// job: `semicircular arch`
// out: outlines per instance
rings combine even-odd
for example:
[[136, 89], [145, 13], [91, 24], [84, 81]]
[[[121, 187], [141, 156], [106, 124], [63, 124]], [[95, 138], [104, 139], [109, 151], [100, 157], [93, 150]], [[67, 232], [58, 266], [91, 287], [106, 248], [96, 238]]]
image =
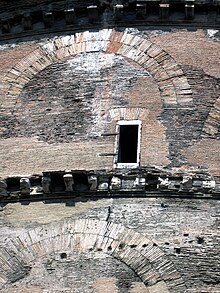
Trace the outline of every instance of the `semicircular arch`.
[[120, 224], [93, 219], [78, 219], [74, 220], [66, 219], [59, 222], [48, 224], [29, 231], [9, 241], [6, 248], [0, 248], [0, 285], [3, 286], [9, 282], [15, 276], [25, 277], [28, 268], [34, 260], [40, 257], [54, 253], [61, 253], [70, 251], [74, 249], [80, 253], [93, 250], [97, 251], [101, 251], [121, 261], [131, 268], [144, 283], [150, 292], [155, 292], [155, 286], [159, 286], [163, 292], [172, 292], [179, 293], [185, 292], [186, 288], [183, 280], [181, 276], [175, 268], [173, 263], [169, 260], [163, 251], [152, 241], [143, 235]]
[[192, 101], [192, 91], [185, 75], [180, 67], [169, 54], [149, 40], [141, 36], [129, 33], [128, 29], [119, 32], [112, 29], [104, 29], [97, 32], [92, 32], [86, 31], [67, 36], [57, 37], [41, 44], [39, 47], [19, 61], [15, 66], [8, 71], [3, 80], [3, 88], [7, 95], [7, 99], [14, 100], [19, 95], [23, 88], [31, 79], [36, 74], [50, 65], [66, 58], [82, 53], [101, 52], [119, 54], [136, 62], [150, 73], [156, 82], [160, 91], [162, 101], [166, 107], [174, 105], [189, 105]]

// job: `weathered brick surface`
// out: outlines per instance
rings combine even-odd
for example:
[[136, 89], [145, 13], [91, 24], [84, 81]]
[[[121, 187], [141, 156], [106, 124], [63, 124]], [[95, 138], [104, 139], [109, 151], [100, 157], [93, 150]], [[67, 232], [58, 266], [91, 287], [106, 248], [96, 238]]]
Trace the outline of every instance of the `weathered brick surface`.
[[[78, 33], [68, 37], [61, 37], [33, 45], [22, 45], [1, 51], [2, 69], [1, 113], [0, 176], [33, 174], [48, 170], [94, 169], [113, 168], [116, 136], [100, 136], [104, 134], [114, 133], [117, 121], [121, 119], [140, 119], [142, 123], [141, 152], [141, 165], [181, 165], [187, 170], [189, 164], [208, 166], [214, 176], [219, 177], [219, 43], [206, 37], [206, 33], [200, 30], [194, 32], [179, 30], [158, 34], [154, 37], [147, 31], [131, 30], [120, 32], [109, 30]], [[0, 230], [1, 252], [0, 283], [9, 280], [2, 292], [39, 292], [79, 292], [105, 292], [148, 293], [183, 292], [186, 283], [188, 293], [219, 292], [219, 202], [212, 200], [198, 200], [166, 198], [119, 198], [100, 200], [90, 200], [82, 203], [78, 199], [62, 204], [33, 203], [29, 205], [9, 204], [0, 211]], [[97, 219], [94, 224], [78, 218]], [[66, 227], [61, 220], [67, 217], [70, 224]], [[5, 250], [10, 248], [16, 251], [15, 255]], [[41, 223], [48, 223], [47, 227], [42, 227]], [[109, 226], [103, 236], [103, 228]], [[104, 226], [100, 226], [100, 221], [104, 221]]]
[[204, 124], [203, 131], [207, 136], [214, 138], [218, 137], [219, 133], [220, 125], [220, 98], [218, 98], [211, 109], [207, 118]]
[[195, 143], [192, 147], [185, 149], [182, 151], [183, 155], [187, 158], [187, 160], [193, 163], [194, 164], [202, 165], [208, 167], [211, 171], [214, 176], [219, 177], [219, 171], [220, 161], [219, 150], [220, 144], [219, 140], [215, 140], [206, 138], [204, 138], [199, 141]]
[[[181, 150], [191, 147], [203, 137], [213, 137], [218, 138], [219, 121], [218, 116], [219, 81], [218, 77], [219, 61], [219, 43], [207, 37], [205, 32], [201, 30], [194, 32], [181, 31], [161, 34], [151, 34], [128, 30], [117, 32], [111, 29], [106, 29], [95, 33], [84, 32], [41, 43], [41, 47], [29, 54], [28, 50], [33, 49], [35, 45], [27, 45], [27, 49], [23, 50], [24, 44], [13, 49], [6, 49], [2, 51], [3, 57], [8, 56], [4, 73], [2, 97], [1, 118], [1, 127], [2, 137], [7, 138], [17, 136], [33, 136], [48, 142], [64, 142], [72, 140], [87, 139], [88, 135], [98, 135], [107, 130], [115, 131], [115, 122], [106, 124], [110, 109], [115, 108], [123, 112], [128, 107], [142, 107], [138, 111], [142, 111], [142, 141], [141, 162], [142, 166], [147, 164], [166, 165], [171, 161], [174, 165], [189, 163]], [[133, 62], [123, 61], [122, 57], [119, 63], [111, 61], [112, 55], [103, 55], [103, 64], [99, 66], [99, 70], [93, 73], [85, 68], [74, 72], [73, 68], [83, 65], [79, 62], [87, 62], [92, 71], [96, 57], [100, 50], [118, 54]], [[146, 77], [144, 82], [138, 74], [141, 70], [137, 63], [143, 67], [142, 71], [144, 77], [144, 69], [149, 72], [154, 80]], [[82, 58], [84, 54], [71, 60], [68, 56], [85, 53], [90, 59]], [[109, 168], [114, 158], [110, 157], [104, 165]], [[136, 68], [132, 78], [130, 68]], [[213, 159], [218, 162], [218, 151]], [[112, 146], [116, 143], [113, 136], [111, 142]], [[115, 147], [112, 147], [110, 153], [115, 153]], [[16, 59], [26, 56], [15, 64]], [[9, 72], [5, 74], [6, 68], [11, 68]], [[70, 62], [76, 63], [71, 69]], [[154, 156], [156, 149], [159, 156]], [[125, 119], [131, 119], [132, 114]], [[4, 148], [8, 141], [4, 141]], [[47, 154], [52, 158], [54, 154]], [[63, 61], [67, 59], [73, 61]], [[76, 123], [77, 119], [81, 122]]]
[[211, 39], [207, 37], [207, 30], [197, 30], [193, 32], [183, 30], [180, 31], [162, 35], [158, 37], [151, 38], [151, 41], [157, 44], [163, 48], [167, 53], [171, 55], [178, 64], [190, 65], [196, 68], [202, 69], [208, 74], [216, 77], [220, 77], [220, 56], [218, 53], [220, 49], [220, 43]]
[[[8, 87], [9, 89], [7, 82], [3, 82], [5, 76], [8, 72], [10, 70], [23, 58], [27, 55], [29, 54], [36, 49], [37, 45], [35, 44], [23, 44], [18, 46], [12, 47], [8, 46], [8, 49], [3, 49], [3, 47], [1, 48], [0, 53], [0, 62], [1, 66], [0, 71], [0, 78], [1, 82], [0, 87], [1, 91], [0, 96], [0, 105], [5, 104], [5, 96], [7, 96], [8, 92]], [[1, 113], [2, 112], [1, 110], [3, 109], [0, 109]]]
[[142, 37], [130, 34], [128, 29], [121, 33], [111, 29], [105, 29], [98, 32], [91, 33], [87, 31], [73, 35], [57, 38], [45, 43], [38, 49], [16, 64], [8, 73], [3, 81], [8, 86], [9, 96], [12, 102], [21, 91], [25, 84], [38, 72], [52, 63], [69, 56], [77, 54], [102, 51], [110, 53], [117, 53], [123, 56], [131, 59], [138, 63], [150, 72], [157, 82], [161, 92], [161, 97], [166, 105], [190, 103], [192, 100], [190, 88], [186, 78], [184, 78], [183, 73], [181, 69], [170, 56], [159, 47]]
[[121, 57], [112, 55], [107, 55], [96, 53], [91, 53], [86, 55], [80, 55], [65, 62], [50, 66], [39, 74], [28, 83], [17, 101], [15, 109], [17, 122], [18, 126], [13, 129], [7, 129], [11, 136], [38, 136], [40, 140], [51, 142], [69, 142], [89, 137], [100, 136], [108, 126], [103, 118], [108, 110], [114, 107], [126, 107], [128, 103], [125, 98], [141, 76], [149, 76], [147, 72], [140, 67], [135, 68]]
[[37, 45], [35, 44], [25, 44], [25, 43], [18, 46], [12, 47], [8, 46], [8, 49], [3, 49], [4, 47], [3, 45], [0, 51], [0, 60], [1, 66], [0, 70], [1, 78], [2, 79], [5, 74], [21, 59], [36, 49]]
[[[25, 284], [32, 284], [32, 286], [40, 288], [41, 292], [55, 293], [62, 292], [67, 293], [73, 292], [115, 293], [119, 292], [126, 293], [133, 283], [141, 284], [141, 281], [129, 267], [119, 261], [115, 260], [113, 257], [107, 256], [101, 252], [91, 252], [87, 254], [81, 253], [80, 255], [76, 250], [71, 253], [68, 253], [68, 260], [59, 258], [61, 254], [57, 253], [52, 263], [51, 260], [54, 256], [52, 255], [45, 259], [42, 259], [35, 263], [33, 267], [32, 274], [25, 279], [17, 282], [16, 287], [25, 288]], [[42, 269], [38, 276], [36, 275], [37, 271], [39, 272], [41, 265]], [[42, 265], [42, 261], [45, 263]]]
[[[159, 95], [159, 92], [154, 81], [152, 79], [142, 78], [137, 81], [134, 87], [126, 96], [127, 100], [129, 100], [129, 105], [139, 107], [143, 107], [144, 109], [143, 115], [140, 115], [140, 120], [142, 121], [141, 138], [141, 165], [165, 165], [169, 164], [169, 160], [168, 145], [166, 141], [166, 135], [165, 128], [162, 123], [158, 120], [158, 116], [161, 114], [162, 108], [162, 102]], [[161, 155], [158, 156], [154, 156], [155, 151], [156, 152]], [[135, 119], [132, 116], [131, 119]]]
[[[85, 169], [103, 169], [103, 161], [106, 168], [112, 168], [113, 162], [112, 156], [106, 157], [99, 156], [99, 154], [107, 153], [111, 153], [114, 148], [114, 143], [111, 138], [100, 138], [98, 142], [92, 139], [86, 141], [58, 144], [48, 144], [43, 142], [39, 142], [36, 138], [16, 139], [1, 140], [2, 159], [1, 170], [1, 176], [14, 175], [25, 175], [29, 174], [42, 172], [42, 167], [44, 171], [53, 170], [69, 170], [76, 169], [80, 170]], [[53, 146], [53, 150], [51, 153], [51, 146]], [[10, 147], [10, 151], [6, 150]]]
[[[201, 137], [213, 137], [217, 138], [219, 136], [218, 125], [218, 116], [216, 116], [215, 124], [210, 120], [209, 116], [216, 113], [220, 92], [218, 87], [219, 79], [208, 75], [202, 70], [189, 66], [182, 66], [185, 73], [188, 78], [193, 94], [193, 104], [190, 106], [182, 108], [182, 107], [174, 109], [165, 109], [161, 115], [162, 120], [167, 129], [167, 138], [170, 142], [169, 149], [174, 161], [178, 162], [185, 161], [185, 157], [181, 157], [181, 149], [189, 147], [189, 148], [197, 141], [201, 139]], [[218, 151], [215, 153], [215, 160], [219, 161]], [[202, 162], [202, 158], [198, 161]]]
[[[71, 281], [65, 274], [63, 286], [68, 288], [72, 282], [77, 282], [81, 279], [81, 285], [84, 291], [93, 292], [92, 283], [89, 279], [94, 279], [94, 271], [101, 268], [105, 265], [106, 269], [101, 273], [106, 277], [112, 277], [112, 270], [119, 281], [117, 281], [117, 285], [120, 292], [126, 292], [131, 286], [132, 281], [142, 281], [148, 289], [150, 293], [157, 292], [161, 289], [165, 292], [183, 292], [186, 288], [183, 280], [173, 265], [158, 246], [142, 235], [126, 228], [120, 224], [110, 223], [104, 221], [84, 219], [80, 219], [75, 221], [62, 221], [58, 224], [35, 229], [21, 235], [17, 238], [11, 240], [8, 244], [8, 249], [2, 249], [0, 253], [1, 257], [1, 277], [4, 281], [1, 287], [10, 287], [10, 283], [15, 282], [22, 278], [21, 284], [17, 283], [16, 286], [22, 285], [23, 281], [45, 288], [51, 281], [47, 280], [37, 281], [33, 274], [35, 274], [35, 265], [44, 274], [40, 259], [46, 255], [50, 256], [48, 261], [44, 260], [47, 271], [54, 271], [59, 273], [60, 259], [68, 259], [67, 265], [70, 271], [73, 270]], [[127, 265], [131, 269], [130, 273], [121, 268], [114, 267], [115, 263], [111, 259], [112, 257]], [[101, 251], [111, 257], [111, 258], [102, 255]], [[24, 279], [28, 273], [30, 280]], [[89, 270], [89, 266], [93, 266], [94, 270]], [[15, 252], [17, 258], [12, 258]], [[72, 268], [71, 261], [75, 262]], [[102, 258], [98, 262], [97, 258]], [[97, 272], [95, 276], [101, 274]], [[126, 276], [126, 280], [123, 280], [124, 276]], [[85, 263], [83, 260], [85, 254]], [[30, 265], [33, 266], [31, 271]]]
[[[20, 204], [8, 204], [0, 214], [1, 243], [3, 244], [10, 239], [15, 243], [14, 249], [19, 249], [18, 255], [23, 255], [23, 260], [30, 258], [32, 253], [39, 255], [46, 253], [45, 257], [41, 257], [32, 263], [32, 268], [30, 274], [12, 285], [6, 285], [6, 290], [13, 286], [15, 291], [26, 284], [30, 286], [38, 286], [49, 290], [48, 285], [57, 288], [69, 288], [69, 284], [73, 282], [74, 278], [81, 280], [74, 289], [83, 292], [98, 292], [97, 284], [101, 285], [100, 278], [110, 277], [116, 279], [106, 279], [104, 290], [118, 287], [118, 292], [140, 293], [144, 284], [137, 280], [130, 270], [112, 258], [104, 256], [105, 248], [111, 246], [115, 248], [114, 244], [103, 242], [100, 238], [94, 239], [93, 234], [103, 234], [99, 221], [92, 222], [76, 219], [81, 218], [100, 219], [105, 221], [108, 217], [109, 221], [121, 224], [117, 227], [111, 224], [106, 234], [115, 239], [119, 237], [123, 243], [127, 243], [135, 250], [141, 248], [138, 243], [142, 244], [144, 235], [158, 245], [175, 265], [188, 287], [187, 292], [219, 292], [219, 255], [218, 251], [219, 241], [218, 225], [219, 215], [219, 203], [215, 201], [203, 200], [151, 198], [140, 199], [128, 199], [117, 199], [99, 200], [95, 202], [75, 202], [75, 207], [67, 200], [67, 205], [55, 204], [32, 203], [28, 207]], [[21, 243], [28, 245], [40, 240], [43, 244], [36, 244], [29, 255], [22, 253]], [[147, 292], [167, 292], [162, 283], [157, 283], [153, 289], [153, 285], [147, 286]], [[87, 234], [90, 230], [94, 232], [88, 238], [79, 234], [71, 239], [64, 235], [66, 230], [72, 233], [83, 231]], [[45, 234], [49, 240], [50, 235], [61, 237], [56, 242], [50, 241], [44, 242]], [[116, 258], [120, 256], [125, 257], [125, 261], [130, 261], [121, 244], [121, 254], [115, 254]], [[185, 292], [177, 287], [174, 281], [173, 288], [169, 287], [170, 292]], [[50, 255], [49, 250], [57, 247], [57, 253]], [[63, 252], [67, 253], [67, 258], [61, 259], [59, 255]], [[160, 262], [153, 265], [161, 267], [160, 273], [165, 269]], [[58, 220], [68, 217], [66, 221], [67, 226], [63, 226], [63, 221]], [[72, 244], [76, 252], [68, 248], [68, 242]], [[45, 228], [41, 226], [41, 222], [50, 223]], [[150, 255], [150, 249], [147, 258], [156, 257], [156, 253]], [[15, 234], [20, 237], [20, 243], [15, 241]], [[96, 243], [94, 247], [102, 249], [86, 249], [93, 247], [94, 240]], [[132, 229], [131, 233], [126, 229], [124, 225]], [[85, 277], [88, 279], [88, 284], [84, 283]], [[87, 288], [91, 280], [92, 288]], [[168, 278], [167, 282], [172, 282], [172, 278]], [[66, 270], [66, 266], [70, 267], [70, 271]], [[74, 218], [78, 223], [75, 227]], [[29, 237], [25, 236], [29, 230]], [[55, 276], [56, 281], [51, 282]], [[136, 234], [135, 230], [142, 234]], [[82, 291], [86, 288], [89, 291]], [[134, 256], [133, 261], [137, 261]], [[77, 272], [81, 272], [80, 277]], [[80, 250], [80, 254], [76, 253]], [[175, 274], [171, 275], [175, 278]]]
[[[5, 162], [1, 169], [2, 176], [12, 174], [25, 174], [40, 173], [48, 169], [52, 170], [67, 169], [96, 169], [106, 167], [112, 168], [114, 157], [100, 157], [99, 155], [105, 153], [115, 153], [115, 137], [100, 137], [103, 133], [116, 132], [116, 122], [121, 119], [121, 112], [126, 113], [124, 119], [142, 119], [141, 165], [158, 164], [163, 165], [169, 163], [168, 156], [168, 148], [165, 139], [165, 129], [157, 119], [161, 111], [162, 105], [157, 86], [147, 71], [135, 63], [110, 54], [93, 53], [76, 57], [49, 67], [40, 73], [28, 83], [19, 97], [14, 108], [15, 115], [8, 115], [1, 123], [2, 137], [11, 139], [1, 140], [2, 158]], [[156, 148], [160, 154], [159, 158], [152, 155]], [[4, 151], [7, 145], [10, 147], [6, 155]], [[31, 137], [35, 138], [28, 140], [21, 137]], [[23, 144], [21, 148], [17, 149], [17, 144]], [[53, 143], [53, 147], [49, 146], [47, 143]], [[36, 139], [47, 142], [37, 142]], [[11, 137], [17, 137], [14, 141]], [[25, 162], [23, 168], [21, 162]], [[109, 122], [109, 114], [111, 117]]]

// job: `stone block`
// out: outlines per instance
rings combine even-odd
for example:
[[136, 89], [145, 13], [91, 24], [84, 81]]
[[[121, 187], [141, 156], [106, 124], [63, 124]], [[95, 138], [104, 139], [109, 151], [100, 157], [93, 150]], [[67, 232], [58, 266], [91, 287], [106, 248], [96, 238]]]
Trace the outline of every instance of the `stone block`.
[[131, 179], [125, 178], [127, 179], [122, 179], [122, 184], [121, 186], [123, 190], [132, 190], [132, 189], [134, 185], [134, 179], [130, 178]]
[[196, 188], [202, 188], [203, 183], [202, 180], [198, 180], [194, 179], [193, 182], [192, 186]]
[[215, 189], [216, 186], [216, 182], [213, 180], [209, 181], [202, 181], [202, 187], [205, 189]]

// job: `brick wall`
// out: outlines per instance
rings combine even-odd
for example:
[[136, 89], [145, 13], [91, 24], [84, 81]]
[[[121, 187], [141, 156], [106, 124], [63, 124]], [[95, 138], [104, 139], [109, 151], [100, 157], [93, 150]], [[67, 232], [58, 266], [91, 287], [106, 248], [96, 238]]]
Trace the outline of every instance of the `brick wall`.
[[[93, 247], [92, 242], [93, 236], [87, 237], [78, 235], [79, 239], [72, 237], [76, 243], [75, 250], [68, 250], [69, 237], [59, 233], [59, 227], [62, 223], [62, 219], [66, 218], [68, 224], [80, 218], [95, 219], [117, 223], [122, 227], [118, 230], [112, 230], [111, 237], [123, 230], [123, 226], [130, 228], [132, 233], [125, 233], [122, 239], [129, 238], [133, 245], [140, 240], [141, 236], [132, 237], [133, 233], [139, 232], [155, 243], [174, 264], [176, 269], [180, 272], [187, 287], [187, 293], [202, 292], [213, 293], [220, 292], [219, 281], [219, 235], [218, 231], [219, 213], [219, 202], [214, 200], [154, 198], [122, 198], [118, 199], [102, 199], [94, 201], [81, 202], [73, 199], [63, 203], [47, 201], [47, 203], [33, 203], [29, 205], [9, 204], [0, 212], [0, 241], [4, 247], [8, 240], [12, 239], [17, 247], [15, 236], [20, 236], [23, 242], [30, 242], [24, 235], [28, 230], [33, 242], [44, 233], [45, 227], [52, 235], [56, 229], [63, 240], [55, 245], [53, 254], [47, 254], [31, 262], [31, 272], [14, 283], [5, 286], [2, 292], [20, 292], [21, 288], [28, 290], [39, 288], [46, 290], [53, 290], [58, 292], [62, 288], [65, 292], [69, 290], [76, 290], [73, 292], [108, 292], [139, 293], [166, 292], [158, 282], [154, 289], [145, 286], [129, 267], [110, 256], [106, 255], [104, 251], [95, 247], [106, 246], [98, 240], [94, 248], [87, 251], [82, 246]], [[44, 251], [47, 247], [36, 245], [36, 251]], [[176, 288], [168, 292], [184, 292]], [[67, 253], [67, 258], [61, 258], [61, 253]], [[122, 249], [122, 255], [127, 259], [125, 254]], [[52, 240], [48, 239], [48, 247]], [[23, 260], [25, 261], [27, 254], [25, 254]], [[48, 224], [43, 227], [41, 223]], [[74, 227], [73, 223], [68, 227]]]
[[[167, 127], [167, 135], [172, 142], [170, 146], [170, 152], [177, 158], [178, 154], [177, 149], [183, 149], [178, 153], [183, 155], [182, 160], [193, 164], [204, 165], [210, 168], [213, 175], [218, 176], [219, 156], [219, 112], [217, 103], [220, 95], [219, 85], [220, 69], [220, 59], [219, 55], [220, 45], [218, 41], [208, 37], [208, 31], [198, 30], [194, 32], [183, 31], [166, 34], [159, 37], [150, 38], [152, 41], [161, 46], [180, 64], [189, 81], [193, 94], [193, 105], [187, 109], [182, 109], [171, 111], [164, 111], [163, 115], [169, 114], [170, 119], [163, 119]], [[179, 140], [178, 144], [174, 143], [173, 140]], [[209, 118], [213, 111], [213, 117]]]
[[220, 73], [219, 66], [220, 58], [218, 53], [217, 53], [220, 49], [220, 43], [208, 37], [208, 30], [197, 30], [193, 32], [185, 30], [180, 30], [182, 31], [168, 33], [160, 36], [152, 37], [150, 40], [159, 45], [166, 51], [175, 59], [178, 64], [189, 65], [193, 67], [198, 69], [202, 69], [205, 73], [211, 76], [220, 77]]
[[[136, 58], [134, 53], [127, 44], [132, 42], [133, 35], [126, 38], [120, 33], [111, 37], [111, 44], [107, 48], [108, 52], [114, 52], [118, 50], [131, 58], [125, 58], [120, 55], [97, 53], [80, 54], [74, 57], [61, 57], [65, 51], [58, 50], [59, 59], [41, 71], [31, 78], [19, 94], [2, 95], [2, 113], [0, 123], [2, 139], [1, 144], [2, 176], [21, 173], [26, 174], [44, 171], [48, 166], [52, 170], [71, 168], [113, 168], [114, 155], [99, 157], [100, 154], [115, 153], [115, 136], [99, 138], [104, 133], [114, 133], [117, 121], [121, 119], [122, 113], [126, 112], [126, 119], [142, 119], [141, 154], [141, 165], [169, 165], [180, 166], [184, 164], [203, 165], [208, 166], [214, 176], [218, 175], [219, 154], [217, 148], [211, 152], [212, 160], [204, 147], [200, 147], [195, 161], [193, 153], [196, 146], [204, 137], [207, 142], [210, 138], [210, 133], [214, 133], [215, 143], [218, 147], [218, 123], [219, 73], [219, 43], [208, 37], [207, 32], [200, 30], [193, 32], [181, 30], [169, 33], [156, 31], [146, 32], [144, 36], [170, 54], [170, 60], [161, 67], [154, 67], [157, 63], [161, 66], [161, 62], [158, 56], [169, 56], [156, 47], [148, 52], [147, 67], [143, 63], [143, 67], [131, 60]], [[35, 49], [37, 45], [32, 43], [3, 48], [0, 52], [1, 59], [6, 60], [2, 69], [2, 75], [4, 94], [8, 91], [6, 84], [14, 86], [14, 82], [9, 80], [16, 74], [12, 70], [9, 77], [7, 73], [16, 63]], [[173, 90], [170, 81], [166, 84], [159, 79], [165, 77], [162, 67], [166, 69], [172, 66], [176, 69], [169, 75], [178, 72], [180, 76], [173, 79]], [[31, 60], [30, 58], [21, 63], [19, 68]], [[140, 38], [140, 32], [132, 32]], [[56, 46], [60, 47], [61, 43], [57, 40]], [[18, 91], [16, 83], [13, 92]], [[28, 145], [24, 138], [30, 138]], [[125, 44], [117, 43], [124, 39]], [[78, 40], [85, 38], [79, 35]], [[143, 48], [152, 44], [146, 43]], [[5, 149], [9, 147], [6, 155]], [[79, 50], [83, 49], [82, 43]], [[40, 68], [46, 67], [39, 64]], [[188, 97], [185, 101], [185, 93]]]
[[[219, 176], [219, 118], [218, 103], [220, 94], [219, 89], [219, 43], [208, 37], [205, 31], [146, 31], [130, 30], [132, 35], [112, 32], [106, 53], [85, 51], [94, 41], [87, 41], [90, 45], [86, 48], [85, 41], [78, 42], [75, 48], [79, 54], [75, 57], [69, 53], [70, 48], [63, 48], [58, 38], [56, 51], [48, 55], [41, 49], [29, 55], [40, 44], [33, 37], [30, 43], [0, 48], [1, 74], [0, 167], [0, 176], [25, 175], [52, 170], [104, 169], [113, 167], [113, 155], [107, 155], [115, 152], [115, 135], [103, 136], [101, 135], [115, 132], [115, 125], [119, 119], [140, 119], [142, 123], [141, 154], [141, 165], [183, 166], [192, 165], [206, 165], [214, 176]], [[54, 253], [44, 256], [43, 251], [54, 241], [50, 238], [47, 246], [34, 246], [41, 256], [33, 261], [29, 267], [25, 267], [26, 276], [22, 276], [17, 282], [6, 284], [2, 292], [100, 292], [153, 293], [182, 292], [174, 286], [168, 291], [163, 282], [175, 280], [178, 271], [181, 275], [187, 287], [187, 293], [220, 292], [219, 283], [219, 202], [214, 200], [155, 198], [129, 198], [93, 200], [82, 202], [79, 198], [63, 203], [54, 203], [45, 200], [45, 203], [17, 204], [10, 204], [0, 208], [0, 245], [7, 248], [8, 241], [27, 232], [34, 237], [41, 237], [42, 223], [52, 223], [55, 231], [64, 217], [72, 221], [81, 218], [87, 218], [113, 222], [132, 229], [125, 237], [138, 231], [137, 242], [142, 236], [148, 238], [160, 249], [165, 252], [165, 257], [172, 261], [177, 270], [173, 273], [172, 277], [146, 287], [130, 267], [100, 251], [80, 252], [80, 241], [90, 243], [90, 238], [75, 239], [77, 252], [68, 253], [66, 258], [60, 258], [68, 239], [60, 232], [59, 250], [55, 244]], [[78, 35], [78, 39], [89, 38], [87, 33]], [[32, 62], [38, 52], [40, 55], [39, 60]], [[121, 253], [126, 260], [126, 254], [121, 246]], [[15, 248], [22, 250], [19, 243], [15, 243]], [[139, 47], [131, 43], [142, 42]], [[8, 259], [4, 257], [2, 262], [7, 264]], [[11, 279], [15, 280], [18, 276], [12, 274]], [[138, 266], [142, 274], [147, 273]], [[97, 44], [102, 44], [103, 40], [98, 40]], [[12, 261], [17, 261], [13, 255]], [[149, 40], [138, 39], [143, 37]], [[30, 254], [26, 253], [24, 259]]]
[[[13, 110], [14, 115], [9, 115], [2, 122], [2, 138], [8, 138], [1, 141], [2, 157], [4, 164], [1, 169], [1, 175], [40, 173], [44, 170], [71, 169], [87, 169], [112, 168], [114, 156], [98, 156], [107, 153], [115, 153], [115, 137], [99, 137], [105, 133], [114, 133], [116, 129], [116, 124], [120, 117], [120, 113], [128, 109], [124, 118], [132, 120], [137, 119], [142, 119], [141, 160], [141, 165], [167, 164], [169, 161], [167, 144], [165, 140], [165, 129], [157, 117], [161, 111], [162, 105], [157, 85], [147, 71], [138, 66], [134, 62], [130, 62], [119, 56], [92, 53], [85, 55], [80, 55], [64, 62], [52, 65], [40, 73], [27, 84], [17, 100]], [[155, 148], [161, 154], [157, 158], [154, 155]], [[109, 120], [110, 111], [116, 111]], [[9, 146], [7, 154], [3, 151]]]

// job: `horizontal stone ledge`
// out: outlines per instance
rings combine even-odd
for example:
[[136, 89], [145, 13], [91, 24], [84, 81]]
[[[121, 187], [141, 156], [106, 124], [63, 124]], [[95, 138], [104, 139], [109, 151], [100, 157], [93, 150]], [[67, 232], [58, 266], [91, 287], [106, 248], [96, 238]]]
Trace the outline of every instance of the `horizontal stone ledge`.
[[[115, 197], [165, 197], [206, 198], [220, 199], [220, 183], [216, 182], [214, 178], [209, 174], [207, 170], [197, 169], [185, 171], [181, 170], [172, 170], [149, 167], [141, 167], [143, 168], [128, 169], [130, 168], [107, 170], [89, 170], [53, 171], [43, 172], [43, 174], [26, 177], [16, 176], [18, 177], [10, 177], [0, 180], [0, 201], [4, 202], [11, 201], [18, 201], [27, 199], [31, 201], [53, 198], [77, 197], [81, 196], [90, 197]], [[103, 156], [112, 156], [116, 153], [107, 153]]]
[[[15, 198], [9, 197], [0, 199], [0, 207], [5, 205], [9, 203], [14, 203], [23, 202], [27, 203], [36, 202], [43, 202], [46, 204], [54, 203], [54, 200], [63, 202], [64, 201], [72, 200], [74, 201], [95, 200], [99, 199], [120, 198], [167, 198], [191, 200], [193, 199], [196, 200], [220, 200], [220, 192], [211, 194], [207, 193], [208, 194], [198, 193], [191, 193], [191, 194], [184, 192], [179, 193], [169, 192], [150, 191], [148, 192], [132, 191], [122, 190], [117, 192], [101, 191], [94, 192], [90, 191], [86, 192], [73, 192], [69, 193], [65, 192], [54, 192], [46, 196], [42, 193], [35, 194], [28, 197], [24, 197], [19, 196]], [[164, 207], [162, 206], [161, 208], [166, 208], [166, 206]]]

